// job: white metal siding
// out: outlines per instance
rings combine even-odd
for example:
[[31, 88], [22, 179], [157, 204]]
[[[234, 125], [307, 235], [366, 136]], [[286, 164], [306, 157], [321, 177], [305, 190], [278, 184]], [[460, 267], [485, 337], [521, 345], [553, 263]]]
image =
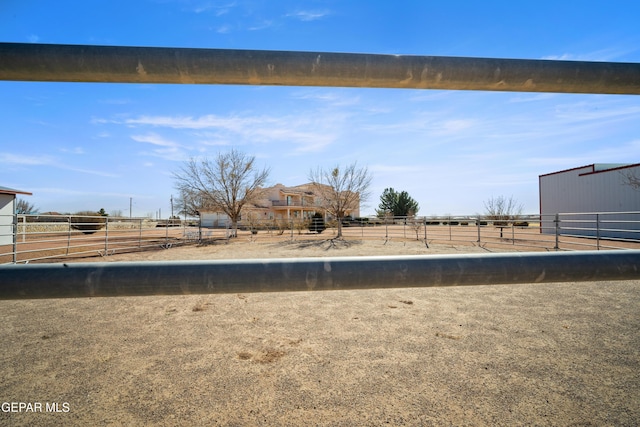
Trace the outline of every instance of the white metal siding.
[[217, 212], [202, 212], [201, 217], [201, 226], [205, 228], [209, 228], [228, 227], [230, 224], [230, 219], [226, 214]]
[[0, 194], [0, 245], [9, 245], [13, 244], [13, 218], [15, 206], [15, 195], [11, 194]]
[[[540, 176], [540, 193], [541, 213], [545, 221], [557, 213], [614, 212], [623, 212], [640, 211], [640, 190], [625, 184], [623, 172], [634, 172], [640, 177], [640, 166], [594, 173], [590, 173], [592, 166], [546, 175]], [[593, 217], [577, 216], [564, 216], [563, 227], [583, 227], [584, 223], [572, 223], [566, 219], [578, 219], [582, 220]], [[609, 220], [640, 219], [638, 215], [632, 217], [607, 215], [603, 217]], [[638, 233], [628, 236], [623, 236], [618, 233], [609, 233], [609, 236], [601, 233], [601, 237], [631, 237], [638, 238]], [[584, 232], [576, 231], [575, 234], [595, 235], [595, 232]], [[640, 224], [629, 224], [629, 228], [636, 229], [640, 228]], [[619, 228], [615, 224], [612, 228]], [[551, 228], [546, 230], [551, 233]]]

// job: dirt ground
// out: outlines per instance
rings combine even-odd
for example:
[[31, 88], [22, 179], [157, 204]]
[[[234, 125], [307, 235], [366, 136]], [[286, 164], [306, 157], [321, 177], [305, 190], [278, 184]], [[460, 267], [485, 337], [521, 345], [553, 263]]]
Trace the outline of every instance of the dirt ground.
[[[0, 391], [0, 425], [223, 425], [227, 426], [364, 425], [504, 426], [525, 425], [581, 426], [635, 426], [640, 418], [640, 281], [603, 282], [380, 290], [52, 300], [0, 301], [1, 366]], [[91, 260], [107, 261], [418, 254], [486, 251], [474, 246], [431, 245], [409, 242], [364, 242], [330, 245], [326, 243], [232, 243], [116, 255]]]

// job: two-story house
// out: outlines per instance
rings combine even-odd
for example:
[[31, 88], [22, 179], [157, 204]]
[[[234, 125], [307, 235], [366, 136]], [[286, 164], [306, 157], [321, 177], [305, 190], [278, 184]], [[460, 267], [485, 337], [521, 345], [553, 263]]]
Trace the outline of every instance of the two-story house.
[[[260, 221], [279, 219], [287, 220], [292, 219], [298, 219], [303, 220], [311, 217], [317, 212], [324, 213], [321, 195], [314, 193], [314, 186], [310, 183], [289, 187], [279, 183], [272, 187], [264, 188], [262, 192], [262, 198], [244, 206], [241, 214], [243, 223], [249, 219]], [[200, 214], [203, 227], [226, 227], [231, 223], [227, 215], [222, 212], [208, 211], [201, 211]], [[346, 215], [356, 217], [360, 215], [359, 205], [347, 210]]]

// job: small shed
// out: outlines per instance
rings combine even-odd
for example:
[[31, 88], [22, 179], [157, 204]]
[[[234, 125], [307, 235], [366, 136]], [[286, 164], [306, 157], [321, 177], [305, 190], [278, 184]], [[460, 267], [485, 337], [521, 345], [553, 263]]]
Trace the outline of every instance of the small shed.
[[231, 221], [228, 215], [221, 212], [205, 211], [200, 211], [201, 224], [202, 228], [226, 228], [231, 225]]
[[32, 193], [0, 186], [0, 245], [9, 245], [14, 243], [14, 232], [13, 227], [16, 208], [16, 196], [19, 194], [32, 195]]

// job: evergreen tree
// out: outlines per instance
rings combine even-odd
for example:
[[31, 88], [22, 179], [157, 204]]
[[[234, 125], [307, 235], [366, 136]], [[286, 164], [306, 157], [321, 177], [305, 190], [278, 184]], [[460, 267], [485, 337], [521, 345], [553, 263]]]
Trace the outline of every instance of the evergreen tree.
[[316, 232], [319, 234], [323, 232], [326, 228], [326, 227], [323, 215], [319, 213], [315, 213], [311, 219], [310, 225], [309, 226], [309, 230], [312, 232]]
[[378, 208], [376, 211], [378, 217], [383, 217], [387, 214], [390, 214], [394, 216], [409, 216], [417, 214], [420, 205], [405, 191], [397, 192], [392, 188], [386, 188], [380, 198], [380, 203]]

